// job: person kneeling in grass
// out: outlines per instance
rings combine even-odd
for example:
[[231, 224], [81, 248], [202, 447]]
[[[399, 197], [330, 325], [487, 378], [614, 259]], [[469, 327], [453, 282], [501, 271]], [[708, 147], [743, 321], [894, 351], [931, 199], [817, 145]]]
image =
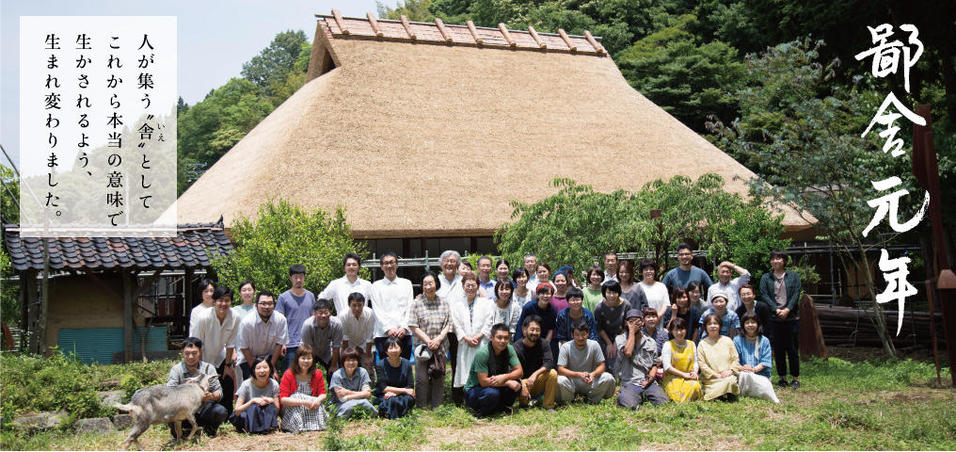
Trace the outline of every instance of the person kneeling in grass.
[[346, 418], [350, 416], [355, 408], [360, 407], [367, 409], [377, 414], [377, 410], [369, 400], [371, 396], [371, 381], [367, 371], [359, 366], [361, 352], [354, 347], [347, 347], [342, 355], [343, 367], [334, 372], [330, 385], [332, 396], [332, 401], [335, 406], [337, 416]]
[[615, 389], [615, 379], [610, 373], [606, 372], [605, 362], [601, 347], [598, 342], [588, 339], [590, 328], [585, 321], [577, 321], [572, 326], [572, 333], [573, 341], [563, 344], [560, 348], [557, 365], [558, 373], [558, 397], [560, 402], [571, 402], [576, 394], [586, 395], [590, 403], [597, 404], [603, 399], [612, 397]]
[[379, 415], [391, 419], [404, 417], [415, 404], [415, 383], [411, 363], [406, 359], [402, 357], [403, 351], [400, 340], [390, 336], [385, 339], [386, 358], [381, 360], [376, 367], [377, 374], [374, 404], [379, 407]]
[[521, 391], [522, 385], [520, 380], [523, 375], [523, 370], [514, 348], [510, 343], [511, 336], [508, 326], [502, 322], [492, 326], [490, 343], [476, 352], [465, 387], [465, 399], [467, 406], [476, 412], [478, 416], [485, 417], [510, 408]]
[[738, 375], [741, 396], [761, 398], [775, 403], [779, 403], [770, 380], [772, 366], [770, 344], [769, 339], [761, 334], [759, 318], [755, 313], [746, 313], [742, 319], [743, 329], [743, 334], [736, 336], [733, 340], [741, 364], [739, 377]]
[[[615, 340], [616, 345], [622, 357], [621, 364], [621, 390], [616, 402], [622, 407], [634, 409], [639, 408], [645, 398], [655, 405], [666, 403], [668, 397], [655, 380], [658, 369], [657, 363], [658, 359], [657, 346], [655, 340], [641, 333], [644, 323], [642, 312], [636, 309], [630, 309], [626, 315], [627, 332], [618, 335]], [[644, 310], [656, 318], [657, 312], [650, 307]]]

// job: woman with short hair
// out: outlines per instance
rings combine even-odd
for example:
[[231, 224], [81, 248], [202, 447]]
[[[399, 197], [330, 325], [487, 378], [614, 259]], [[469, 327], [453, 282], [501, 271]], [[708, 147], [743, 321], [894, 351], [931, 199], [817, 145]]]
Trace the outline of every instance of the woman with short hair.
[[356, 408], [362, 408], [377, 414], [377, 408], [370, 403], [371, 391], [371, 379], [366, 370], [359, 366], [361, 356], [361, 351], [355, 347], [350, 346], [345, 349], [341, 356], [343, 367], [337, 370], [333, 375], [329, 387], [332, 394], [332, 402], [336, 409], [336, 417], [349, 418]]
[[595, 265], [588, 268], [586, 275], [586, 287], [582, 290], [584, 294], [584, 299], [583, 306], [593, 312], [596, 307], [603, 299], [601, 286], [604, 281], [604, 270], [600, 267]]
[[280, 406], [279, 393], [279, 386], [271, 377], [274, 371], [272, 363], [268, 356], [256, 358], [250, 367], [252, 375], [241, 384], [238, 391], [234, 412], [229, 419], [239, 433], [267, 433], [278, 427], [277, 418]]
[[414, 380], [411, 363], [406, 359], [401, 357], [402, 351], [401, 345], [395, 337], [388, 337], [385, 342], [386, 357], [377, 364], [376, 369], [377, 373], [374, 404], [378, 407], [380, 416], [392, 419], [404, 417], [415, 404]]
[[687, 323], [683, 318], [677, 317], [669, 324], [670, 334], [674, 338], [664, 344], [661, 355], [664, 372], [662, 383], [664, 390], [673, 401], [678, 402], [695, 401], [702, 397], [701, 385], [699, 379], [699, 366], [697, 361], [695, 344], [687, 338]]
[[704, 318], [703, 325], [707, 332], [707, 336], [698, 343], [697, 352], [704, 400], [720, 399], [735, 400], [740, 392], [737, 376], [740, 368], [737, 350], [732, 340], [728, 337], [720, 334], [721, 324], [721, 317], [715, 314], [709, 314]]

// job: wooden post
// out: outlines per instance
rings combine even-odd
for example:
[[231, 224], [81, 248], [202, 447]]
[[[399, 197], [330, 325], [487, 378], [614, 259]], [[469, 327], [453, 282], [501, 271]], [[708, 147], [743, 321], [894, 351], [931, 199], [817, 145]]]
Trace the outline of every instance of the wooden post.
[[346, 29], [344, 25], [344, 21], [339, 10], [333, 8], [332, 11], [334, 20], [341, 31], [342, 35], [349, 35], [350, 31]]
[[123, 296], [124, 313], [123, 318], [124, 342], [124, 363], [132, 362], [133, 346], [133, 296], [132, 298], [134, 284], [131, 280], [130, 272], [124, 270], [122, 273], [123, 288], [122, 292]]
[[25, 350], [34, 354], [38, 353], [37, 317], [39, 302], [37, 295], [37, 272], [29, 269], [26, 273], [26, 279], [25, 283], [26, 291], [24, 298], [25, 308], [27, 312], [25, 328], [21, 332], [22, 338], [21, 342], [25, 344]]
[[809, 295], [803, 294], [798, 302], [798, 306], [800, 318], [800, 331], [798, 332], [801, 357], [809, 355], [827, 358], [828, 354], [817, 314], [813, 300]]
[[[188, 337], [188, 319], [191, 311], [193, 299], [193, 284], [192, 286], [193, 273], [193, 269], [186, 269], [184, 276], [184, 298], [183, 303], [177, 303], [175, 315], [177, 319], [176, 322], [178, 331], [183, 333], [185, 337]], [[181, 307], [183, 311], [179, 311]]]
[[400, 18], [402, 24], [405, 30], [409, 37], [413, 41], [417, 41], [417, 36], [412, 30], [409, 21], [405, 15], [401, 15]]
[[510, 47], [515, 48], [517, 45], [515, 41], [512, 38], [507, 28], [504, 23], [499, 23], [498, 28], [502, 34], [504, 38], [508, 43]]
[[453, 39], [449, 36], [447, 32], [444, 24], [441, 19], [436, 17], [435, 22], [439, 32], [444, 40], [448, 43], [452, 43]]
[[369, 12], [367, 12], [367, 18], [372, 29], [375, 32], [376, 36], [380, 38], [384, 35], [380, 28], [378, 23], [374, 16]]
[[36, 353], [43, 354], [46, 352], [46, 331], [47, 315], [49, 296], [49, 238], [42, 238], [44, 266], [42, 280], [40, 303], [39, 310], [37, 315], [36, 332], [37, 344]]
[[533, 26], [528, 25], [528, 30], [531, 36], [535, 41], [541, 49], [546, 49], [547, 45], [541, 40]]
[[475, 41], [478, 46], [480, 46], [483, 44], [483, 40], [479, 37], [475, 26], [473, 22], [474, 21], [468, 20], [466, 24]]
[[577, 48], [572, 43], [569, 37], [565, 31], [566, 30], [558, 28], [558, 31], [559, 35], [568, 47], [571, 53], [576, 52]]

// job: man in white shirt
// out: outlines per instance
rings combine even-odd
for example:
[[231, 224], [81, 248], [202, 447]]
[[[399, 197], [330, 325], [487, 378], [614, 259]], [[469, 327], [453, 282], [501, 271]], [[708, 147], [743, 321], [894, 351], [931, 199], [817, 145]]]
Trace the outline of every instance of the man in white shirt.
[[374, 341], [379, 357], [384, 358], [387, 352], [385, 344], [388, 337], [392, 337], [398, 340], [404, 359], [411, 359], [412, 347], [412, 337], [407, 325], [408, 313], [413, 300], [413, 287], [411, 281], [397, 276], [398, 258], [394, 251], [388, 251], [380, 256], [380, 264], [385, 276], [372, 284], [372, 308], [376, 317]]
[[216, 368], [217, 374], [222, 376], [221, 380], [224, 397], [220, 401], [228, 412], [232, 412], [232, 396], [235, 392], [237, 379], [234, 368], [235, 352], [235, 345], [239, 320], [231, 308], [233, 291], [227, 287], [220, 286], [215, 289], [213, 296], [214, 301], [213, 308], [203, 311], [199, 316], [195, 324], [190, 325], [189, 337], [199, 338], [203, 342], [202, 353], [202, 361], [212, 364]]
[[372, 355], [372, 348], [374, 343], [375, 317], [373, 310], [365, 305], [365, 297], [360, 293], [354, 292], [348, 296], [349, 311], [338, 317], [342, 324], [343, 332], [342, 349], [346, 350], [350, 347], [354, 347], [362, 353], [360, 363], [369, 373], [370, 378], [374, 381], [374, 361]]
[[371, 300], [371, 282], [358, 277], [358, 273], [361, 265], [361, 259], [356, 253], [348, 253], [343, 260], [343, 264], [345, 275], [330, 282], [328, 286], [319, 294], [317, 298], [323, 298], [332, 300], [336, 311], [334, 315], [341, 317], [349, 312], [348, 303], [348, 298], [351, 293], [358, 292], [362, 294], [366, 300]]
[[[288, 342], [288, 328], [286, 318], [280, 313], [274, 312], [276, 296], [268, 290], [262, 290], [256, 295], [256, 313], [245, 316], [240, 322], [237, 341], [237, 346], [240, 350], [238, 361], [244, 375], [252, 375], [250, 371], [250, 365], [257, 357], [271, 355], [270, 359], [274, 370], [282, 349]], [[280, 376], [275, 371], [272, 377], [278, 380]]]
[[604, 254], [605, 276], [604, 283], [611, 280], [618, 281], [617, 274], [619, 265], [619, 261], [616, 252], [608, 252]]
[[[457, 251], [451, 250], [446, 250], [440, 255], [442, 272], [439, 276], [440, 286], [436, 293], [439, 298], [446, 301], [450, 307], [459, 302], [464, 302], [465, 294], [462, 287], [461, 277], [458, 273], [458, 269], [460, 260], [460, 255]], [[453, 327], [446, 336], [449, 346], [450, 361], [452, 369], [452, 374], [453, 378], [459, 370], [457, 367], [458, 345], [458, 336]], [[453, 391], [453, 398], [457, 405], [463, 401], [463, 395]], [[461, 369], [462, 372], [467, 372], [471, 369]]]
[[[748, 284], [751, 276], [748, 270], [741, 267], [729, 261], [722, 261], [718, 267], [718, 281], [708, 288], [707, 299], [708, 303], [715, 294], [722, 293], [729, 296], [727, 307], [728, 311], [734, 312], [742, 305], [739, 296], [739, 289], [743, 284]], [[734, 270], [741, 276], [731, 279]]]
[[527, 271], [529, 275], [529, 278], [525, 286], [534, 294], [536, 290], [539, 281], [538, 280], [536, 272], [537, 268], [537, 260], [536, 255], [532, 254], [528, 254], [524, 256], [524, 267]]

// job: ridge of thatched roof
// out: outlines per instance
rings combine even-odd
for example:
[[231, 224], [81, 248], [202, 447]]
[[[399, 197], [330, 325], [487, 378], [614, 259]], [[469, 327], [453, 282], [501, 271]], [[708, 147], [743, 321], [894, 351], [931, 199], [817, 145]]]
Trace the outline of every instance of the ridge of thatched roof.
[[316, 15], [319, 20], [318, 27], [330, 38], [353, 38], [461, 46], [589, 54], [605, 56], [607, 52], [599, 42], [601, 37], [594, 37], [586, 30], [584, 36], [570, 35], [560, 28], [558, 33], [538, 33], [532, 26], [527, 30], [510, 30], [502, 23], [496, 28], [475, 26], [470, 20], [465, 25], [443, 23], [441, 19], [436, 18], [433, 23], [410, 21], [403, 15], [400, 20], [377, 19], [369, 12], [365, 18], [342, 17], [336, 9], [332, 15]]
[[[261, 202], [282, 197], [306, 209], [344, 207], [356, 238], [486, 236], [511, 217], [510, 200], [533, 202], [555, 193], [549, 182], [557, 177], [569, 178], [600, 191], [636, 190], [648, 182], [680, 175], [695, 178], [710, 171], [723, 176], [727, 190], [747, 196], [746, 181], [756, 175], [629, 86], [612, 59], [593, 52], [506, 50], [484, 46], [424, 44], [425, 34], [404, 40], [356, 36], [375, 32], [367, 19], [365, 30], [343, 18], [348, 35], [332, 33], [335, 17], [319, 16], [307, 82], [243, 138], [180, 197], [178, 207], [179, 222], [211, 221], [223, 215], [227, 225], [240, 215], [254, 217]], [[793, 209], [784, 208], [784, 226], [793, 233], [810, 227]], [[378, 21], [380, 31], [395, 24]]]

